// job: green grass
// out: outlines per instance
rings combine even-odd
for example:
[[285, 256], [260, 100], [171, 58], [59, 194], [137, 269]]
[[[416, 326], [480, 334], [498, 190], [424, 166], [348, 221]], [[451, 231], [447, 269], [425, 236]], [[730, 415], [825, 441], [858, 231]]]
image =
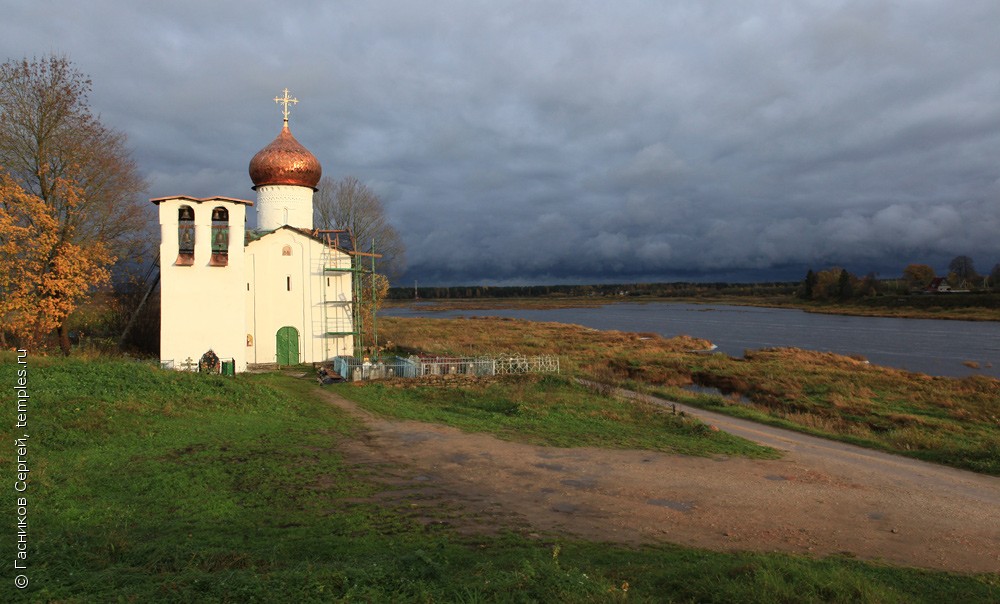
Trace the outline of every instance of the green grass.
[[446, 424], [468, 431], [489, 433], [503, 439], [543, 445], [564, 447], [585, 446], [611, 448], [643, 449], [690, 455], [734, 455], [758, 458], [777, 458], [780, 454], [775, 450], [720, 431], [714, 431], [697, 419], [673, 414], [647, 403], [618, 399], [594, 392], [562, 376], [549, 375], [544, 377], [518, 376], [486, 384], [453, 382], [447, 387], [422, 385], [418, 382], [370, 383], [360, 387], [346, 384], [339, 387], [338, 392], [374, 412], [397, 418]]
[[[472, 536], [415, 521], [404, 510], [369, 497], [380, 489], [370, 470], [350, 465], [336, 446], [363, 430], [356, 422], [320, 400], [316, 384], [279, 375], [222, 378], [165, 372], [134, 362], [29, 358], [29, 464], [32, 472], [28, 490], [28, 589], [15, 592], [10, 585], [14, 573], [9, 564], [3, 601], [62, 602], [479, 602], [483, 601], [548, 602], [626, 601], [625, 582], [629, 601], [774, 602], [960, 602], [995, 601], [1000, 593], [1000, 575], [970, 576], [905, 569], [838, 558], [820, 560], [776, 554], [727, 554], [670, 546], [637, 549], [545, 537], [536, 541], [511, 532], [497, 536]], [[6, 407], [0, 440], [14, 441], [12, 406]], [[9, 356], [0, 363], [0, 384], [14, 383]], [[0, 448], [0, 461], [10, 477], [14, 447]], [[7, 487], [0, 496], [2, 508], [13, 511], [15, 492]], [[9, 516], [5, 548], [13, 552], [14, 519]]]

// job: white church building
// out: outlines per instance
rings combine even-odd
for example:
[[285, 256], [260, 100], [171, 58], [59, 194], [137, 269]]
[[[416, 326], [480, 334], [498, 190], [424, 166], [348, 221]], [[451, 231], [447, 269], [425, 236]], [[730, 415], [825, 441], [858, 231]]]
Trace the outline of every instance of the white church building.
[[[293, 137], [288, 126], [288, 104], [298, 102], [287, 95], [274, 99], [285, 106], [283, 128], [276, 138], [253, 157], [248, 168], [257, 202], [225, 197], [198, 198], [187, 196], [160, 197], [151, 200], [158, 208], [161, 231], [160, 260], [161, 280], [161, 365], [175, 369], [243, 372], [248, 365], [313, 363], [354, 354], [355, 322], [353, 304], [354, 273], [351, 253], [327, 232], [313, 230], [313, 195], [322, 173], [319, 160]], [[247, 229], [247, 208], [256, 205], [256, 229]]]

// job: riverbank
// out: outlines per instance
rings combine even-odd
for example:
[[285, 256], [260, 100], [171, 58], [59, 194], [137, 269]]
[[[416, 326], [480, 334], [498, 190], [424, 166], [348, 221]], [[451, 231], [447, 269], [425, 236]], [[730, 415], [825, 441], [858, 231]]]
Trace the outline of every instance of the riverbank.
[[854, 316], [982, 321], [1000, 321], [1000, 294], [987, 294], [971, 298], [963, 294], [937, 294], [896, 297], [879, 297], [846, 302], [807, 302], [793, 296], [711, 295], [659, 297], [649, 296], [581, 296], [506, 298], [456, 298], [425, 300], [386, 300], [384, 308], [417, 308], [426, 311], [514, 309], [539, 310], [570, 308], [589, 308], [621, 303], [637, 304], [662, 303], [712, 304], [774, 308], [792, 308], [814, 313]]

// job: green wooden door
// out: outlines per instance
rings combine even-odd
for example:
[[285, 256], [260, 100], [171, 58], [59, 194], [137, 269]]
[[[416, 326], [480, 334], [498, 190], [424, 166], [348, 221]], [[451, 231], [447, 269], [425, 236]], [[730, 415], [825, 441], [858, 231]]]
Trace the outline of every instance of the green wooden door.
[[280, 365], [290, 365], [298, 363], [298, 333], [295, 327], [289, 326], [280, 328], [277, 332], [277, 363]]

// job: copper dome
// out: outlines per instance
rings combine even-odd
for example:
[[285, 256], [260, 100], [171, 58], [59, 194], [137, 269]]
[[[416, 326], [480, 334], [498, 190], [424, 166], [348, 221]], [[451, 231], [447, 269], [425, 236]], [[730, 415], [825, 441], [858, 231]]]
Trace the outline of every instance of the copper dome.
[[252, 159], [249, 165], [249, 173], [255, 189], [260, 186], [269, 185], [289, 185], [309, 187], [315, 190], [323, 172], [317, 158], [293, 137], [286, 123], [281, 132], [272, 142], [258, 152]]

